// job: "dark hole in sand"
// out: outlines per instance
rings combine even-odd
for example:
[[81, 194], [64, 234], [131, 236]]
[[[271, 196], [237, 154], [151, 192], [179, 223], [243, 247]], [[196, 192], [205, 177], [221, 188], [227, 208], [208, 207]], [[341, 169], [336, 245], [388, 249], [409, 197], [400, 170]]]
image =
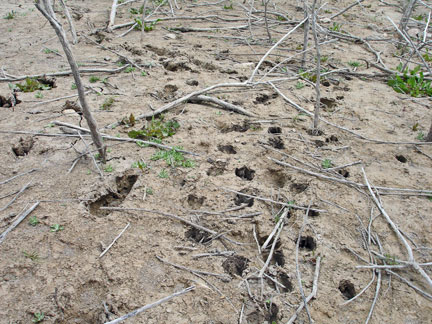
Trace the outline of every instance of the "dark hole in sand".
[[186, 231], [185, 236], [188, 239], [194, 241], [198, 243], [206, 243], [210, 241], [211, 239], [211, 235], [207, 232], [200, 230], [194, 227], [192, 227]]
[[270, 146], [271, 146], [277, 149], [284, 149], [285, 147], [283, 140], [278, 136], [277, 137], [273, 137], [269, 138], [268, 142]]
[[20, 138], [18, 144], [13, 146], [12, 149], [13, 153], [17, 156], [23, 156], [27, 155], [30, 151], [34, 144], [34, 141], [32, 137], [28, 137], [24, 139], [22, 138]]
[[300, 193], [304, 191], [308, 188], [309, 184], [307, 183], [292, 183], [290, 186], [291, 191], [295, 191], [296, 193]]
[[243, 179], [250, 181], [254, 178], [255, 172], [255, 171], [245, 166], [243, 166], [243, 167], [235, 169], [235, 175]]
[[307, 249], [312, 251], [313, 250], [316, 248], [316, 243], [313, 237], [309, 236], [301, 236], [300, 239], [299, 243], [299, 247], [302, 248]]
[[342, 169], [338, 171], [339, 174], [346, 178], [348, 178], [350, 175], [348, 171], [344, 169]]
[[353, 284], [348, 280], [344, 280], [346, 279], [340, 281], [338, 289], [339, 289], [346, 299], [350, 299], [354, 297], [356, 294], [355, 288]]
[[333, 135], [329, 136], [331, 137], [326, 138], [326, 140], [324, 140], [328, 143], [333, 142], [338, 142], [338, 140], [337, 136]]
[[275, 127], [269, 127], [268, 129], [268, 133], [273, 134], [281, 134], [282, 132], [282, 131], [281, 127], [273, 126]]
[[281, 287], [282, 292], [290, 292], [293, 290], [293, 286], [291, 281], [288, 275], [284, 273], [280, 273], [278, 276], [278, 281], [282, 284], [283, 284], [285, 288], [283, 288]]
[[218, 150], [224, 153], [231, 154], [236, 154], [237, 152], [233, 146], [231, 145], [218, 145]]
[[407, 161], [407, 159], [402, 155], [396, 155], [395, 157], [398, 161], [402, 163], [406, 163]]

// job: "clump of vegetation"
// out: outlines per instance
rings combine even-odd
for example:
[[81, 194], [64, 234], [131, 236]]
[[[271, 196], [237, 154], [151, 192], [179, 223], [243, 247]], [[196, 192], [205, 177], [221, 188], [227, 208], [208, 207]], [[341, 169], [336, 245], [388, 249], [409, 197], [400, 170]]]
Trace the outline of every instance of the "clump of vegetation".
[[350, 61], [349, 60], [348, 65], [354, 68], [357, 68], [361, 66], [361, 63], [356, 61]]
[[43, 321], [45, 316], [43, 312], [37, 312], [33, 314], [34, 318], [32, 320], [33, 323], [39, 323]]
[[63, 226], [59, 224], [54, 224], [50, 226], [50, 231], [53, 232], [58, 232], [64, 230], [64, 226]]
[[322, 168], [324, 169], [328, 169], [332, 167], [333, 165], [332, 161], [329, 159], [324, 159], [321, 164]]
[[106, 167], [105, 165], [104, 171], [108, 173], [113, 172], [114, 170], [113, 166], [111, 165], [107, 165]]
[[[317, 78], [316, 73], [312, 73], [307, 71], [300, 70], [299, 72], [299, 76], [304, 79], [306, 79], [314, 83], [315, 83]], [[326, 72], [329, 70], [325, 69], [321, 69], [321, 74]], [[325, 76], [320, 76], [320, 80], [322, 81], [326, 79]]]
[[89, 81], [91, 83], [95, 83], [101, 80], [100, 77], [94, 76], [90, 76]]
[[424, 76], [421, 70], [420, 66], [418, 66], [412, 70], [410, 70], [407, 68], [403, 69], [402, 63], [397, 66], [397, 71], [403, 73], [403, 77], [396, 74], [391, 77], [388, 81], [388, 85], [392, 87], [396, 92], [401, 93], [408, 94], [413, 97], [432, 96], [432, 92], [431, 81], [424, 80]]
[[336, 23], [338, 22], [333, 22], [333, 25], [328, 29], [335, 32], [341, 32], [342, 30], [342, 24]]
[[168, 172], [164, 169], [162, 169], [160, 173], [158, 175], [159, 178], [168, 178], [169, 176]]
[[10, 20], [15, 18], [17, 14], [13, 9], [12, 11], [8, 12], [3, 18], [7, 20]]
[[134, 67], [130, 66], [128, 67], [123, 71], [126, 73], [130, 73], [135, 71], [137, 69]]
[[29, 252], [23, 251], [24, 258], [25, 257], [29, 259], [34, 262], [39, 260], [39, 256], [36, 252], [32, 251], [34, 252]]
[[49, 90], [52, 88], [48, 84], [44, 84], [35, 79], [31, 78], [26, 78], [23, 84], [19, 83], [12, 85], [12, 88], [17, 88], [21, 90], [23, 92], [32, 92], [40, 90]]
[[173, 149], [168, 151], [162, 150], [159, 151], [152, 156], [151, 159], [152, 160], [156, 161], [161, 159], [165, 161], [169, 166], [174, 167], [184, 167], [191, 168], [195, 166], [194, 162], [191, 160], [185, 158], [183, 153], [182, 153], [178, 151], [184, 149], [181, 147], [174, 147]]
[[162, 115], [158, 118], [152, 118], [151, 122], [142, 129], [140, 130], [133, 130], [127, 133], [130, 138], [146, 140], [157, 139], [161, 140], [167, 137], [173, 136], [176, 132], [180, 125], [177, 121], [173, 120], [168, 121], [164, 122], [164, 116]]
[[122, 119], [120, 123], [128, 127], [130, 127], [134, 126], [136, 121], [135, 117], [132, 113], [128, 116], [130, 117], [125, 117]]
[[[159, 22], [159, 19], [156, 19], [156, 20], [149, 23], [150, 24], [144, 23], [144, 30], [145, 32], [149, 32], [153, 30], [158, 22]], [[142, 21], [140, 18], [135, 18], [135, 23], [137, 24], [135, 27], [136, 30], [142, 30], [143, 26]]]
[[108, 97], [110, 98], [107, 98], [101, 106], [100, 109], [103, 110], [109, 110], [114, 103], [115, 101], [116, 100], [112, 97]]
[[144, 171], [148, 166], [144, 161], [140, 160], [138, 161], [133, 163], [132, 166], [134, 168], [138, 168], [142, 171]]
[[233, 10], [233, 4], [231, 3], [228, 5], [224, 5], [224, 10]]
[[300, 89], [304, 88], [305, 84], [302, 82], [298, 81], [295, 86], [297, 88], [295, 89]]
[[39, 224], [39, 221], [37, 217], [35, 216], [33, 216], [29, 218], [29, 223], [31, 226], [35, 226]]
[[432, 62], [432, 54], [428, 52], [430, 51], [427, 49], [426, 48], [426, 53], [422, 55], [425, 61], [428, 62]]
[[57, 54], [60, 52], [58, 50], [54, 49], [54, 50], [47, 48], [46, 48], [42, 51], [46, 54], [52, 54], [50, 53]]

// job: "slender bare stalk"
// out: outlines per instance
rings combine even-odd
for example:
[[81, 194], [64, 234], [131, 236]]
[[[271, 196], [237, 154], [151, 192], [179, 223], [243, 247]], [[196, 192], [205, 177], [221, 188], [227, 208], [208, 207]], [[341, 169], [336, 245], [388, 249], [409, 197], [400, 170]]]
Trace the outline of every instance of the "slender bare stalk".
[[417, 0], [410, 0], [407, 4], [404, 9], [404, 11], [399, 24], [399, 29], [403, 32], [407, 31], [406, 30], [406, 27], [408, 23], [410, 17], [414, 8], [414, 6]]
[[301, 63], [301, 67], [303, 70], [306, 62], [307, 49], [308, 45], [309, 33], [309, 15], [308, 11], [307, 0], [304, 0], [303, 4], [304, 10], [304, 18], [307, 19], [304, 24], [304, 36], [303, 51]]
[[142, 24], [141, 33], [141, 37], [140, 39], [141, 43], [142, 43], [144, 39], [145, 29], [145, 22], [146, 14], [147, 4], [147, 0], [144, 0], [143, 3], [143, 10], [141, 20]]
[[67, 19], [70, 26], [70, 30], [73, 38], [73, 44], [77, 44], [78, 42], [77, 34], [74, 26], [73, 21], [68, 8], [63, 0], [60, 0], [61, 5], [62, 5]]
[[432, 142], [432, 122], [428, 133], [426, 137], [425, 136], [425, 141], [428, 142]]
[[268, 25], [267, 12], [268, 2], [271, 0], [266, 0], [264, 6], [265, 4], [265, 9], [264, 13], [265, 23], [267, 34], [268, 35], [269, 43], [271, 43], [272, 42], [271, 37], [270, 31]]
[[65, 53], [71, 68], [77, 88], [79, 98], [83, 113], [91, 132], [92, 139], [95, 144], [104, 164], [106, 160], [106, 148], [103, 144], [101, 136], [98, 130], [96, 122], [92, 115], [86, 100], [84, 88], [80, 76], [77, 64], [74, 57], [70, 46], [67, 40], [65, 32], [63, 28], [56, 18], [50, 2], [49, 0], [37, 0], [35, 3], [36, 8], [41, 12], [50, 23], [57, 35]]
[[118, 4], [118, 0], [113, 0], [110, 16], [109, 24], [107, 29], [110, 31], [112, 30], [112, 26], [113, 26], [115, 21], [116, 11]]
[[316, 99], [314, 115], [313, 126], [313, 132], [318, 134], [318, 129], [320, 106], [320, 76], [321, 62], [320, 47], [318, 38], [316, 30], [316, 11], [315, 13], [316, 5], [316, 0], [314, 0], [312, 7], [312, 28], [313, 36], [315, 44], [317, 58], [316, 75], [316, 87], [315, 85], [316, 93]]

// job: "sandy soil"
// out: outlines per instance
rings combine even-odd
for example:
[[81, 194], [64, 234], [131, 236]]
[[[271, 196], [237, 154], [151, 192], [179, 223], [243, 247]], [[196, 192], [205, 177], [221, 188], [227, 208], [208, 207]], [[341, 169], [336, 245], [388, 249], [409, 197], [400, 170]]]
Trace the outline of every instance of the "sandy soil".
[[[386, 263], [407, 259], [406, 252], [365, 189], [325, 180], [272, 162], [269, 157], [334, 178], [364, 183], [360, 165], [341, 168], [342, 172], [324, 170], [321, 163], [328, 158], [335, 167], [361, 161], [370, 182], [375, 186], [432, 190], [432, 147], [401, 144], [380, 144], [364, 140], [347, 131], [321, 123], [322, 136], [309, 136], [312, 120], [287, 103], [270, 85], [260, 84], [251, 87], [219, 88], [208, 94], [242, 107], [257, 117], [248, 117], [213, 105], [186, 103], [166, 112], [165, 120], [179, 123], [176, 134], [163, 140], [164, 145], [179, 146], [198, 155], [184, 155], [193, 162], [193, 167], [170, 167], [165, 161], [150, 159], [160, 150], [125, 142], [106, 140], [109, 161], [101, 167], [102, 180], [90, 156], [81, 158], [70, 173], [73, 161], [87, 148], [81, 139], [66, 136], [53, 120], [79, 125], [80, 117], [74, 110], [64, 108], [67, 99], [45, 101], [75, 94], [72, 76], [57, 77], [55, 89], [17, 94], [22, 102], [13, 108], [0, 107], [0, 232], [4, 232], [22, 212], [39, 200], [39, 206], [0, 243], [0, 323], [30, 323], [38, 312], [44, 314], [43, 323], [104, 323], [192, 285], [196, 289], [128, 320], [124, 323], [240, 323], [286, 323], [302, 301], [296, 271], [296, 244], [308, 205], [321, 212], [311, 212], [301, 235], [298, 263], [305, 296], [311, 293], [317, 260], [321, 260], [316, 298], [309, 302], [309, 312], [316, 323], [364, 323], [370, 310], [379, 275], [381, 287], [370, 323], [432, 323], [432, 302], [383, 269], [371, 285], [356, 301], [342, 305], [349, 298], [360, 292], [372, 280], [372, 270], [355, 268], [370, 257], [366, 247], [368, 225], [372, 234], [370, 250], [386, 255]], [[138, 30], [118, 38], [128, 27], [105, 32], [112, 1], [68, 1], [80, 41], [72, 49], [82, 69], [116, 69], [121, 59], [109, 49], [137, 63], [143, 69], [118, 73], [82, 73], [88, 92], [87, 98], [99, 126], [110, 136], [128, 138], [128, 131], [140, 129], [151, 121], [137, 121], [134, 126], [121, 125], [113, 129], [105, 127], [126, 117], [149, 112], [191, 92], [219, 83], [242, 82], [249, 78], [258, 61], [270, 49], [262, 12], [254, 12], [252, 28], [208, 30], [189, 32], [167, 30], [180, 27], [207, 28], [247, 26], [247, 1], [222, 2], [178, 1], [179, 9], [173, 8], [177, 17], [200, 17], [212, 15], [224, 18], [160, 20], [141, 42]], [[323, 41], [335, 40], [321, 47], [324, 69], [347, 69], [351, 74], [332, 73], [322, 82], [323, 118], [369, 139], [394, 142], [415, 142], [419, 131], [426, 133], [430, 122], [430, 100], [395, 93], [378, 74], [384, 73], [367, 63], [377, 60], [366, 45], [321, 35]], [[54, 31], [30, 1], [3, 0], [0, 4], [1, 17], [14, 10], [15, 18], [0, 20], [0, 78], [6, 73], [15, 76], [60, 72], [69, 67]], [[431, 262], [432, 232], [430, 219], [432, 201], [423, 195], [380, 195], [383, 207], [409, 240], [418, 262]], [[330, 1], [320, 14], [323, 28], [337, 26], [350, 35], [393, 40], [396, 36], [386, 16], [398, 21], [402, 13], [397, 7], [370, 0], [364, 7], [356, 7], [332, 20], [326, 19], [352, 1]], [[303, 30], [299, 29], [265, 60], [254, 81], [259, 81], [272, 66], [293, 55], [264, 80], [293, 76], [300, 66]], [[276, 42], [304, 16], [296, 1], [273, 1], [268, 11], [283, 13], [289, 21], [270, 15], [271, 38]], [[308, 111], [313, 111], [316, 93], [312, 84], [294, 78], [275, 83], [281, 92]], [[282, 206], [268, 200], [293, 203], [301, 208], [290, 208], [264, 279], [256, 279], [271, 249], [259, 253], [253, 231], [261, 245], [275, 228]], [[370, 41], [388, 68], [398, 65], [400, 52], [391, 41]], [[412, 268], [396, 269], [397, 274], [431, 295], [431, 288]], [[138, 2], [119, 7], [115, 24], [133, 21], [129, 8], [140, 8]], [[166, 216], [170, 213], [224, 235], [227, 241]], [[100, 206], [147, 209], [147, 211], [101, 211]], [[129, 222], [130, 226], [103, 257], [98, 257]], [[9, 82], [1, 81], [0, 95], [10, 97]], [[170, 8], [164, 5], [156, 17], [170, 17]], [[307, 56], [306, 68], [315, 67], [315, 53]], [[266, 199], [248, 199], [229, 190], [239, 191]], [[295, 323], [308, 323], [308, 317], [303, 309]], [[10, 206], [4, 208], [25, 185], [29, 185]], [[115, 99], [109, 108], [101, 109], [110, 97]], [[265, 10], [260, 1], [255, 2], [256, 11]], [[169, 262], [196, 271], [192, 272], [174, 267]], [[147, 163], [144, 169], [137, 168], [137, 160]], [[349, 61], [362, 63], [358, 68], [348, 65]], [[101, 80], [91, 84], [90, 76], [98, 76]], [[58, 18], [67, 26], [59, 7]], [[420, 6], [416, 15], [427, 13]], [[104, 49], [85, 38], [100, 42]], [[424, 267], [427, 274], [432, 275], [431, 267]], [[150, 10], [158, 5], [149, 1]]]

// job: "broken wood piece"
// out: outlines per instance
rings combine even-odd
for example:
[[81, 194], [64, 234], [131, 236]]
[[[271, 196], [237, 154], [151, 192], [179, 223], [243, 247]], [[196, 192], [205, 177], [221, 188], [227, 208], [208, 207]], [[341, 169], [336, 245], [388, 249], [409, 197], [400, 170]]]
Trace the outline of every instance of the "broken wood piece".
[[130, 224], [129, 222], [125, 227], [120, 233], [112, 242], [100, 255], [99, 258], [103, 257], [109, 250], [114, 244], [123, 234], [128, 228], [129, 228]]
[[245, 115], [251, 117], [257, 117], [256, 115], [247, 111], [243, 108], [241, 107], [216, 98], [204, 95], [199, 95], [189, 99], [188, 101], [194, 103], [200, 103], [204, 102], [216, 104], [216, 105], [221, 106], [221, 108]]

